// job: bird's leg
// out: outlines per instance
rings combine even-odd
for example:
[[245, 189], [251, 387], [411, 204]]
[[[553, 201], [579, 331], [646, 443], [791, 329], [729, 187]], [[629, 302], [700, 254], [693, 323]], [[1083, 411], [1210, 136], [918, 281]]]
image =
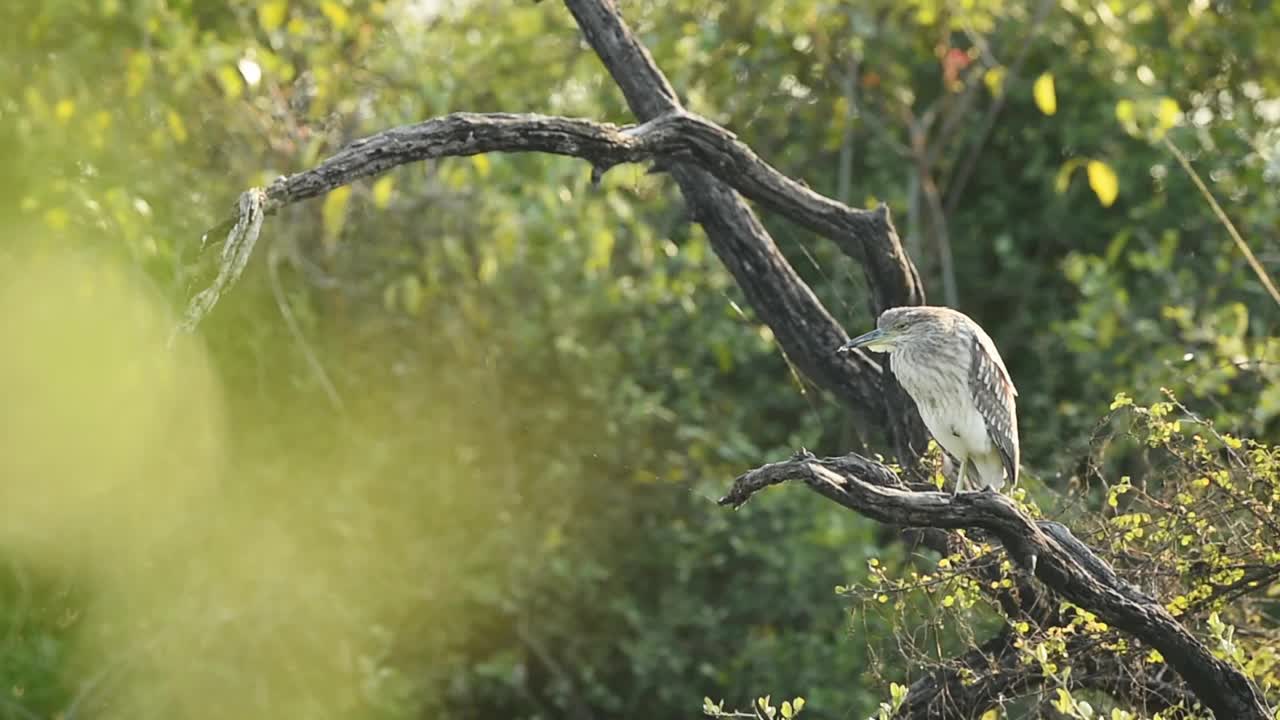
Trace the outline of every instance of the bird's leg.
[[960, 492], [965, 480], [969, 459], [966, 457], [962, 459], [961, 458], [959, 470], [956, 476], [955, 483], [953, 487], [952, 496], [953, 497], [957, 496]]

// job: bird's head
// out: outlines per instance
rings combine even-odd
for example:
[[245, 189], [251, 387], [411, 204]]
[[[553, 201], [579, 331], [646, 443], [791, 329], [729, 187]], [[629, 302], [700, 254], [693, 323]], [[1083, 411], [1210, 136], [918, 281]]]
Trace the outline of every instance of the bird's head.
[[879, 316], [876, 329], [852, 339], [836, 350], [840, 354], [846, 353], [863, 346], [875, 352], [891, 352], [906, 344], [945, 332], [951, 319], [946, 309], [923, 306], [894, 307], [885, 311]]

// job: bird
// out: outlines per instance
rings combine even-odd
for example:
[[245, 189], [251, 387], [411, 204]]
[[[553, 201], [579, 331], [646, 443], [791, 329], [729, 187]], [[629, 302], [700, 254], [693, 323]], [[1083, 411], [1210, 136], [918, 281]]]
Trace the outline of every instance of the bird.
[[960, 464], [952, 494], [957, 495], [971, 479], [982, 490], [1001, 490], [1007, 480], [1012, 486], [1018, 479], [1020, 455], [1016, 411], [1016, 389], [993, 341], [977, 322], [955, 309], [937, 306], [907, 306], [887, 309], [879, 315], [876, 328], [836, 348], [840, 355], [861, 347], [889, 354], [889, 368], [915, 403], [925, 425], [938, 444]]

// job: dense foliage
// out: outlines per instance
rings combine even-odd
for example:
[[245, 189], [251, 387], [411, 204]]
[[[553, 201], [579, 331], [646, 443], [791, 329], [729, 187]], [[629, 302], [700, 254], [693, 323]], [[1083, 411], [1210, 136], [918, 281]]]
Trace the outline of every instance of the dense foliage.
[[[801, 493], [775, 492], [730, 515], [711, 501], [739, 471], [804, 446], [829, 454], [876, 445], [877, 437], [798, 378], [722, 269], [666, 177], [618, 167], [595, 189], [585, 164], [562, 158], [488, 155], [405, 168], [269, 218], [254, 264], [193, 338], [167, 346], [175, 312], [213, 274], [218, 237], [201, 242], [242, 189], [309, 166], [360, 135], [453, 111], [545, 112], [627, 123], [627, 110], [562, 6], [534, 2], [17, 0], [0, 7], [0, 224], [0, 397], [0, 718], [84, 714], [106, 717], [474, 716], [519, 718], [697, 714], [703, 696], [741, 706], [763, 692], [807, 698], [806, 713], [867, 717], [912, 668], [965, 639], [963, 631], [907, 657], [893, 628], [914, 611], [981, 636], [996, 614], [959, 587], [910, 592], [898, 608], [894, 584], [937, 571], [868, 523]], [[1192, 615], [1275, 694], [1274, 616], [1262, 601], [1226, 606], [1216, 590], [1280, 564], [1266, 546], [1280, 408], [1276, 310], [1226, 232], [1162, 142], [1169, 137], [1187, 153], [1265, 265], [1274, 265], [1280, 204], [1280, 58], [1280, 9], [1211, 2], [1004, 3], [704, 2], [647, 0], [623, 8], [690, 108], [726, 125], [783, 171], [858, 205], [887, 201], [937, 303], [951, 295], [994, 335], [1018, 385], [1030, 500], [1117, 552], [1123, 572], [1162, 567], [1168, 576], [1138, 579]], [[785, 253], [851, 330], [868, 324], [859, 269], [827, 244], [766, 216]], [[1179, 494], [1251, 512], [1198, 524]], [[1028, 637], [1028, 656], [1050, 665], [1064, 638]], [[1120, 391], [1146, 408], [1099, 425]], [[1164, 426], [1193, 414], [1215, 423], [1213, 432]], [[831, 589], [865, 587], [851, 602]]]

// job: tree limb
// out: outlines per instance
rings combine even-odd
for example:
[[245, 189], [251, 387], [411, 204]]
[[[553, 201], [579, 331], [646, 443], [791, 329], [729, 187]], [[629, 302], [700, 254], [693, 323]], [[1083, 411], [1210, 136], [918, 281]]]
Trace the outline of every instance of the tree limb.
[[[750, 198], [827, 237], [860, 256], [876, 290], [873, 309], [922, 301], [922, 294], [882, 279], [894, 271], [918, 288], [914, 270], [902, 252], [885, 207], [870, 211], [854, 209], [817, 193], [777, 171], [725, 129], [678, 107], [641, 125], [623, 127], [579, 119], [536, 115], [456, 113], [411, 125], [389, 129], [354, 142], [311, 169], [277, 179], [264, 191], [264, 214], [406, 164], [431, 159], [496, 152], [539, 152], [585, 159], [600, 173], [617, 164], [650, 160], [691, 163], [714, 174]], [[831, 352], [848, 337], [789, 265], [752, 213], [731, 192], [717, 185], [702, 201], [704, 226], [718, 228], [708, 234], [755, 308], [774, 331], [784, 349], [806, 375], [847, 404], [874, 420], [884, 419], [881, 366], [865, 355], [841, 358]], [[210, 308], [209, 293], [201, 293], [189, 312], [183, 329], [191, 329]], [[741, 213], [717, 213], [704, 210], [722, 199], [740, 206]], [[916, 433], [912, 445], [922, 448], [922, 434]], [[699, 171], [704, 182], [716, 182]], [[684, 164], [683, 174], [695, 172]]]
[[1100, 620], [1158, 650], [1196, 696], [1220, 718], [1259, 720], [1272, 717], [1259, 691], [1237, 667], [1216, 657], [1157, 602], [1119, 580], [1105, 563], [1080, 542], [1063, 536], [1065, 525], [1046, 529], [1026, 516], [1005, 496], [992, 492], [971, 492], [952, 497], [944, 493], [911, 491], [895, 488], [894, 473], [881, 464], [852, 454], [835, 462], [821, 461], [804, 451], [785, 461], [768, 464], [739, 476], [720, 504], [738, 507], [764, 487], [799, 478], [812, 490], [845, 507], [877, 521], [905, 527], [981, 528], [998, 537], [1012, 558], [1061, 597], [1095, 614]]
[[[912, 402], [888, 372], [875, 379], [866, 371], [851, 377], [848, 367], [829, 358], [835, 346], [830, 342], [846, 335], [785, 259], [750, 209], [726, 186], [695, 167], [680, 162], [671, 171], [719, 257], [737, 281], [752, 306], [772, 330], [782, 348], [801, 371], [820, 386], [860, 411], [860, 404], [885, 407], [886, 424], [898, 455], [905, 462], [914, 461], [927, 445], [922, 424]], [[564, 0], [588, 42], [615, 81], [637, 119], [646, 122], [681, 109], [677, 95], [648, 52], [623, 21], [613, 0]], [[854, 232], [854, 256], [861, 262], [871, 293], [869, 301], [874, 315], [891, 306], [921, 304], [925, 298], [917, 273], [902, 248], [885, 211], [880, 233]], [[856, 383], [856, 392], [851, 392], [850, 382]]]
[[498, 152], [537, 152], [580, 158], [594, 165], [596, 177], [615, 165], [649, 160], [680, 161], [700, 167], [748, 198], [766, 206], [802, 226], [830, 239], [860, 260], [868, 257], [876, 291], [871, 311], [919, 300], [912, 297], [918, 279], [906, 277], [906, 260], [899, 243], [889, 243], [882, 249], [875, 248], [894, 232], [885, 205], [871, 211], [855, 209], [820, 194], [776, 170], [728, 130], [678, 106], [642, 124], [623, 127], [581, 119], [531, 114], [455, 113], [411, 125], [389, 129], [351, 143], [313, 169], [280, 178], [267, 189], [270, 210], [322, 194], [355, 181], [377, 175], [398, 166], [430, 159]]

